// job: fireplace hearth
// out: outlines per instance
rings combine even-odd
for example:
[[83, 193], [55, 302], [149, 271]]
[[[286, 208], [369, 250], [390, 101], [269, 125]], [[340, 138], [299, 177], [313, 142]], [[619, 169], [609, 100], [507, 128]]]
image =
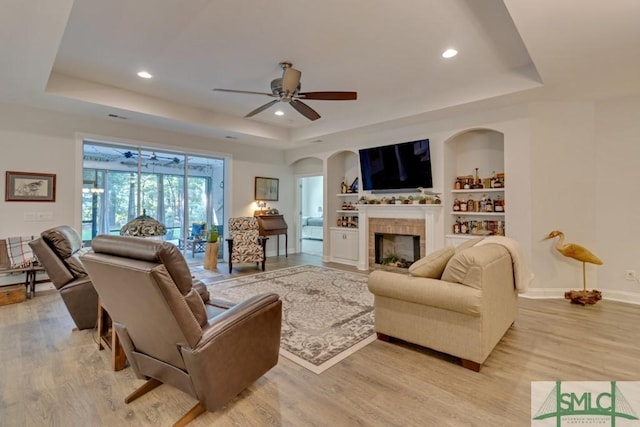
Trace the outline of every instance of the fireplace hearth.
[[374, 233], [374, 240], [375, 264], [403, 268], [408, 268], [414, 262], [420, 258], [420, 235], [410, 235], [387, 233]]

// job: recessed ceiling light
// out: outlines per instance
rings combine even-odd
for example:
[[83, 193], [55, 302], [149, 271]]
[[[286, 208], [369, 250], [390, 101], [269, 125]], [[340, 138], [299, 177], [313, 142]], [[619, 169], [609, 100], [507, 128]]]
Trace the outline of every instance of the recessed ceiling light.
[[149, 79], [153, 77], [151, 74], [146, 71], [141, 71], [137, 73], [138, 76], [142, 78]]
[[448, 49], [442, 53], [442, 57], [445, 58], [451, 58], [457, 55], [458, 53], [458, 51], [454, 49], [450, 48]]
[[281, 110], [276, 110], [274, 114], [278, 116], [283, 116], [284, 114], [285, 113]]

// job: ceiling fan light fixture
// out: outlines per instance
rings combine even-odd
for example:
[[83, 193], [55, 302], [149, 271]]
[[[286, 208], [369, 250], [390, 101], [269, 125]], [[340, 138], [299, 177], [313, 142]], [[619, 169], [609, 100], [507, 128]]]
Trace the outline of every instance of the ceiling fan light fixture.
[[274, 114], [278, 116], [283, 116], [284, 114], [285, 113], [281, 110], [276, 110]]
[[149, 72], [143, 70], [137, 73], [138, 76], [145, 79], [149, 79], [153, 77]]
[[442, 57], [445, 58], [451, 58], [457, 55], [458, 53], [458, 51], [452, 48], [449, 48], [442, 53]]
[[334, 101], [345, 100], [357, 100], [357, 92], [324, 91], [320, 92], [300, 92], [301, 87], [300, 82], [301, 72], [293, 68], [291, 63], [287, 62], [283, 62], [279, 64], [283, 70], [283, 74], [281, 78], [277, 78], [271, 81], [271, 93], [257, 92], [254, 91], [214, 88], [214, 91], [250, 94], [265, 95], [275, 99], [255, 109], [244, 116], [246, 118], [252, 117], [279, 102], [289, 103], [295, 110], [313, 122], [321, 117], [315, 110], [301, 101], [300, 99], [309, 100], [330, 100]]

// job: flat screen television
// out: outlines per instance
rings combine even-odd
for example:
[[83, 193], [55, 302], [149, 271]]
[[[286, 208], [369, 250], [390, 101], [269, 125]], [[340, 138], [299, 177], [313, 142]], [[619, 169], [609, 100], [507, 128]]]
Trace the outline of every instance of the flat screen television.
[[359, 150], [359, 156], [363, 190], [411, 190], [419, 187], [428, 188], [433, 187], [429, 139], [419, 140]]

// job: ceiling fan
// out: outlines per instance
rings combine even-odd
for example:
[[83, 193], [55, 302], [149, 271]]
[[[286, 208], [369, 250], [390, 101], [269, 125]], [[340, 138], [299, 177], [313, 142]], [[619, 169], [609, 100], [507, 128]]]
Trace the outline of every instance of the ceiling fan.
[[282, 62], [278, 65], [283, 69], [283, 74], [281, 78], [277, 78], [271, 81], [271, 93], [228, 89], [223, 89], [215, 88], [214, 91], [248, 94], [266, 95], [275, 99], [259, 107], [248, 113], [245, 117], [251, 117], [265, 110], [279, 102], [288, 103], [298, 112], [310, 120], [315, 121], [321, 117], [316, 111], [300, 100], [357, 100], [357, 92], [328, 91], [316, 92], [300, 92], [301, 85], [300, 84], [301, 72], [293, 68], [291, 63], [287, 62]]

